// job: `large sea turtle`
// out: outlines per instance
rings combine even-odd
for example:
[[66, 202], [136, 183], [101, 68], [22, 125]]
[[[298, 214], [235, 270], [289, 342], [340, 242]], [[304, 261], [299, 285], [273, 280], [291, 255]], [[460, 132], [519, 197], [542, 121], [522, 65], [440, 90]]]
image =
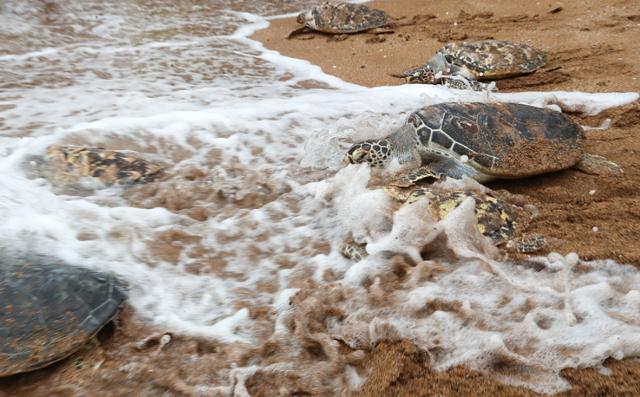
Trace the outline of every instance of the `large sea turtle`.
[[436, 54], [423, 65], [406, 71], [397, 77], [404, 77], [408, 83], [435, 84], [444, 82], [450, 84], [456, 82], [451, 76], [468, 80], [474, 89], [486, 87], [475, 81], [497, 80], [531, 73], [545, 65], [546, 58], [544, 53], [526, 44], [495, 40], [485, 40], [472, 42], [449, 43], [438, 50]]
[[[441, 220], [462, 203], [467, 197], [472, 197], [475, 202], [475, 213], [478, 230], [485, 236], [491, 238], [496, 245], [521, 253], [532, 253], [538, 251], [546, 245], [546, 240], [543, 236], [536, 234], [524, 235], [523, 233], [532, 216], [531, 212], [516, 204], [510, 202], [491, 193], [483, 193], [466, 190], [452, 190], [440, 189], [422, 185], [413, 185], [406, 187], [388, 185], [383, 188], [392, 198], [402, 203], [409, 205], [423, 197], [428, 198], [432, 217], [436, 220]], [[342, 246], [342, 254], [351, 259], [360, 260], [367, 256], [365, 245], [349, 241]]]
[[556, 111], [516, 103], [444, 103], [426, 107], [410, 115], [402, 127], [385, 138], [360, 142], [351, 146], [343, 160], [344, 164], [368, 162], [372, 167], [384, 167], [396, 161], [406, 170], [410, 170], [407, 176], [412, 182], [426, 176], [446, 176], [457, 178], [467, 175], [481, 182], [502, 178], [506, 179], [521, 178], [565, 169], [572, 166], [584, 172], [594, 174], [619, 174], [623, 172], [618, 165], [599, 156], [584, 153], [585, 136], [582, 128], [569, 117]]
[[126, 297], [124, 284], [111, 275], [52, 261], [39, 257], [29, 259], [23, 258], [10, 258], [3, 253], [0, 257], [0, 337], [0, 377], [33, 370], [43, 367], [69, 356], [85, 344], [108, 322], [117, 314]]
[[298, 15], [297, 22], [303, 26], [291, 32], [287, 38], [290, 38], [297, 34], [310, 30], [333, 34], [348, 34], [377, 29], [390, 25], [390, 21], [388, 16], [383, 11], [371, 8], [361, 4], [325, 2]]

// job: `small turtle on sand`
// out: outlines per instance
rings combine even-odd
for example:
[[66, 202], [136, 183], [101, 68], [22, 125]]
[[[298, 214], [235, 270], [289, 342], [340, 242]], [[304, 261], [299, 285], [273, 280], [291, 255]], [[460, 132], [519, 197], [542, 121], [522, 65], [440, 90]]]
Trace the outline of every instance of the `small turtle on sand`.
[[474, 89], [483, 88], [484, 84], [478, 84], [477, 81], [498, 80], [532, 73], [543, 66], [546, 62], [544, 53], [528, 45], [496, 40], [485, 40], [473, 42], [450, 43], [441, 48], [437, 52], [425, 65], [408, 70], [396, 77], [404, 77], [407, 83], [435, 84], [445, 82], [451, 84], [455, 84], [451, 76], [466, 79], [472, 84]]
[[[291, 32], [287, 38], [289, 38], [309, 30], [332, 34], [348, 34], [372, 30], [390, 26], [390, 21], [388, 16], [381, 10], [373, 9], [361, 4], [341, 3], [335, 3], [325, 2], [320, 5], [312, 8], [308, 11], [299, 14], [296, 21], [303, 26]], [[385, 34], [391, 31], [385, 30]]]
[[136, 152], [108, 150], [101, 148], [95, 148], [80, 146], [70, 146], [52, 145], [47, 150], [46, 157], [38, 162], [38, 172], [49, 179], [55, 184], [65, 184], [75, 182], [84, 177], [92, 177], [107, 185], [119, 184], [123, 185], [150, 182], [164, 175], [164, 166], [141, 158]]
[[90, 341], [104, 325], [114, 318], [126, 298], [124, 284], [113, 276], [40, 258], [28, 259], [10, 259], [3, 254], [0, 258], [0, 334], [2, 338], [0, 345], [0, 377], [38, 369], [69, 356]]
[[[546, 239], [539, 234], [523, 235], [522, 233], [531, 219], [532, 214], [524, 208], [500, 198], [490, 193], [480, 193], [471, 191], [438, 189], [422, 185], [412, 185], [408, 187], [400, 187], [392, 185], [388, 185], [383, 188], [392, 198], [402, 203], [410, 204], [423, 197], [428, 198], [433, 219], [441, 220], [462, 203], [466, 198], [471, 197], [475, 200], [475, 215], [477, 222], [477, 227], [481, 234], [492, 239], [495, 244], [520, 253], [533, 253], [546, 246]], [[366, 255], [365, 244], [360, 244], [350, 241], [342, 246], [342, 254], [349, 259], [362, 260]]]
[[372, 167], [385, 167], [395, 161], [405, 170], [411, 171], [404, 176], [413, 182], [423, 177], [444, 176], [459, 178], [466, 175], [481, 182], [497, 179], [515, 179], [562, 170], [571, 167], [592, 174], [621, 174], [622, 170], [618, 165], [599, 156], [584, 153], [585, 136], [582, 128], [569, 117], [556, 111], [516, 103], [444, 103], [426, 107], [411, 114], [401, 128], [384, 138], [375, 140], [368, 140], [352, 145], [343, 159], [344, 164], [368, 162]]

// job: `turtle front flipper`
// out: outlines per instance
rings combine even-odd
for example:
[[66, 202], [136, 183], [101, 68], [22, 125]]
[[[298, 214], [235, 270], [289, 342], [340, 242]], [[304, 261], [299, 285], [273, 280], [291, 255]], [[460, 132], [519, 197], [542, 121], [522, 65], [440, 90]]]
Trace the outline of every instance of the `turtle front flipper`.
[[302, 26], [294, 30], [287, 35], [286, 39], [291, 39], [295, 36], [302, 34], [306, 32], [310, 32], [313, 31], [306, 26]]
[[582, 172], [593, 175], [623, 175], [623, 169], [617, 163], [607, 160], [605, 157], [597, 155], [585, 153], [581, 158], [574, 166], [574, 168]]
[[362, 260], [369, 255], [366, 250], [366, 243], [359, 244], [352, 240], [349, 240], [343, 244], [340, 251], [342, 255], [348, 259], [358, 261]]
[[449, 76], [444, 76], [438, 79], [439, 83], [449, 88], [465, 90], [482, 91], [495, 91], [495, 83], [491, 83], [489, 84], [480, 82], [474, 79], [470, 79], [464, 76], [458, 75], [451, 75]]
[[509, 240], [506, 245], [507, 249], [523, 254], [528, 254], [537, 252], [545, 248], [549, 245], [547, 240], [545, 236], [536, 233], [530, 234]]
[[440, 180], [444, 175], [444, 173], [437, 170], [430, 166], [422, 166], [397, 175], [392, 180], [388, 181], [388, 185], [400, 187], [407, 187], [418, 184], [431, 184]]

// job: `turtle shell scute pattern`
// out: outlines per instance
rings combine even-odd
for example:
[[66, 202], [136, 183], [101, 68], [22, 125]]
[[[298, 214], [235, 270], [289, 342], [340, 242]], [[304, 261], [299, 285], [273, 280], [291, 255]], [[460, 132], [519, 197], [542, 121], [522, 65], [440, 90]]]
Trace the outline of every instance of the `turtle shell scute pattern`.
[[479, 80], [494, 80], [532, 73], [546, 64], [546, 57], [544, 53], [526, 44], [495, 40], [484, 40], [472, 42], [448, 43], [436, 52], [443, 55], [448, 62], [461, 66], [465, 66]]
[[[520, 104], [508, 103], [446, 103], [426, 107], [410, 115], [408, 121], [415, 129], [421, 146], [429, 151], [446, 152], [458, 156], [467, 155], [468, 164], [486, 173], [507, 178], [514, 178], [561, 170], [572, 166], [580, 159], [583, 153], [585, 137], [582, 128], [567, 116], [559, 112]], [[530, 159], [521, 154], [530, 154]]]
[[77, 267], [40, 257], [24, 258], [9, 258], [3, 254], [0, 258], [0, 333], [3, 342], [0, 346], [0, 377], [37, 369], [66, 357], [76, 351], [91, 338], [109, 321], [115, 316], [126, 298], [125, 285], [113, 276]]
[[389, 21], [388, 17], [383, 11], [375, 9], [359, 4], [344, 3], [334, 4], [327, 2], [313, 8], [311, 12], [315, 26], [308, 26], [309, 28], [327, 33], [353, 33], [381, 27], [389, 25]]
[[99, 179], [107, 185], [116, 184], [125, 184], [146, 183], [154, 180], [162, 176], [165, 167], [141, 158], [135, 154], [128, 152], [78, 146], [69, 146], [53, 145], [47, 149], [47, 159], [57, 170], [66, 176], [83, 177], [94, 177]]
[[412, 203], [423, 197], [429, 198], [433, 219], [443, 219], [467, 198], [472, 197], [475, 202], [475, 215], [480, 233], [490, 238], [497, 244], [503, 244], [516, 237], [530, 220], [530, 214], [522, 208], [490, 194], [459, 190], [442, 190], [415, 185], [407, 188], [403, 188], [392, 186], [385, 187], [385, 191], [393, 198], [404, 203]]

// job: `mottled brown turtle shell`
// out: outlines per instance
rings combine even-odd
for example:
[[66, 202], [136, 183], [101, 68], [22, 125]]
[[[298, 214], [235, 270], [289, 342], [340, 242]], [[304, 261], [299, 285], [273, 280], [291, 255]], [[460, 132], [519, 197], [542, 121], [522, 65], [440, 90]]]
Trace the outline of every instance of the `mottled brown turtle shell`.
[[412, 203], [423, 197], [428, 197], [433, 218], [439, 220], [443, 219], [456, 208], [469, 196], [475, 200], [475, 213], [478, 230], [484, 235], [490, 238], [497, 244], [505, 243], [516, 236], [525, 228], [531, 217], [529, 213], [521, 207], [517, 206], [488, 193], [483, 193], [461, 190], [446, 190], [436, 189], [429, 186], [414, 185], [407, 187], [385, 186], [384, 190], [394, 199], [403, 203]]
[[136, 153], [80, 146], [51, 145], [47, 150], [47, 160], [52, 169], [54, 179], [61, 181], [84, 177], [95, 177], [107, 185], [116, 184], [130, 184], [150, 182], [162, 176], [165, 166], [141, 158]]

